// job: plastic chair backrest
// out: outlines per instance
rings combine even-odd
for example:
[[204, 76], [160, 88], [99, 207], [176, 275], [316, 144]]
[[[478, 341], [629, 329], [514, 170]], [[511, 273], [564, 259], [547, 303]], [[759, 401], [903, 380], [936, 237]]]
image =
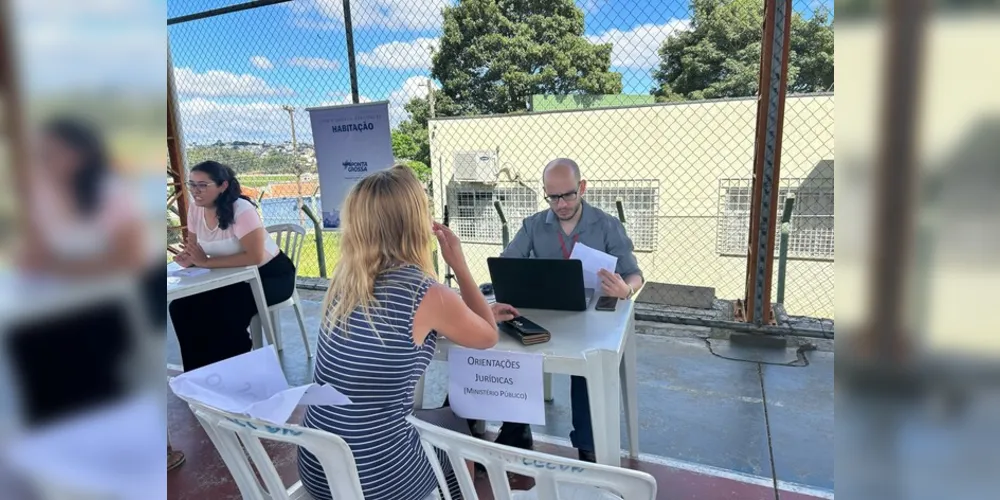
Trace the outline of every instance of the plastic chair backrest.
[[303, 227], [296, 224], [287, 223], [271, 225], [266, 228], [267, 233], [273, 237], [277, 245], [289, 258], [294, 264], [297, 270], [300, 261], [301, 251], [305, 239], [306, 231]]
[[[239, 487], [242, 498], [249, 500], [287, 500], [291, 498], [261, 440], [265, 439], [294, 444], [311, 452], [321, 464], [333, 497], [339, 500], [364, 500], [356, 465], [352, 452], [344, 440], [331, 433], [289, 424], [277, 425], [209, 407], [198, 402], [186, 400], [216, 447]], [[250, 461], [259, 473], [264, 485], [260, 485]]]
[[589, 463], [501, 445], [442, 428], [410, 415], [409, 420], [419, 432], [422, 446], [434, 470], [441, 491], [450, 499], [443, 471], [438, 461], [435, 448], [444, 452], [448, 457], [465, 499], [478, 500], [473, 481], [464, 460], [480, 463], [487, 469], [494, 500], [512, 500], [512, 494], [507, 477], [507, 472], [533, 477], [538, 498], [556, 500], [576, 500], [577, 498], [560, 497], [558, 485], [576, 485], [596, 487], [612, 492], [624, 500], [656, 500], [656, 480], [650, 475], [640, 471]]

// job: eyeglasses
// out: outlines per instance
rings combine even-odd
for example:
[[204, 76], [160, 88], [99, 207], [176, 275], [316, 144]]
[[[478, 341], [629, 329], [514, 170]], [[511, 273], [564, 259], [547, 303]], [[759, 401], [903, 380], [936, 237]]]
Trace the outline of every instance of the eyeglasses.
[[555, 204], [561, 199], [567, 202], [572, 202], [576, 200], [578, 196], [578, 189], [570, 192], [559, 194], [545, 194], [545, 200], [551, 204]]
[[211, 184], [204, 182], [194, 182], [188, 181], [186, 184], [189, 190], [199, 192], [203, 191], [208, 188]]

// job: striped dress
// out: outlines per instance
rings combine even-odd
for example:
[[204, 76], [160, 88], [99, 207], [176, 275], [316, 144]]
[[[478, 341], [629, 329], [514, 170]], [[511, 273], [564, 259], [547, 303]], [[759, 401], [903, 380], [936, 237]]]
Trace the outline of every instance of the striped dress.
[[[425, 500], [437, 487], [436, 479], [420, 445], [418, 432], [404, 419], [413, 413], [415, 384], [425, 372], [436, 348], [437, 334], [432, 330], [421, 347], [413, 344], [412, 333], [415, 310], [434, 281], [414, 265], [387, 270], [376, 278], [374, 290], [378, 305], [370, 312], [371, 324], [359, 308], [351, 314], [346, 333], [340, 327], [321, 330], [314, 374], [315, 383], [329, 384], [350, 398], [354, 404], [345, 406], [311, 406], [306, 410], [303, 426], [333, 433], [344, 439], [353, 452], [366, 500]], [[303, 486], [316, 500], [333, 500], [320, 464], [310, 452], [299, 448], [299, 471]], [[458, 492], [456, 487], [451, 487], [453, 498]], [[449, 483], [453, 483], [453, 475], [449, 474]]]

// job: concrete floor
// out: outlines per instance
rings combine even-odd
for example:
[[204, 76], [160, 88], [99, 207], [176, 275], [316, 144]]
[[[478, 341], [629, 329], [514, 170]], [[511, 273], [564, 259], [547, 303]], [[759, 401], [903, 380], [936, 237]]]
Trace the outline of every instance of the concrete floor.
[[[690, 330], [653, 329], [659, 334], [638, 334], [638, 359], [641, 462], [696, 472], [706, 477], [734, 479], [746, 483], [774, 485], [781, 497], [805, 496], [832, 498], [834, 483], [834, 353], [818, 351], [804, 353], [808, 366], [783, 366], [725, 359], [712, 353], [705, 340], [691, 336]], [[546, 426], [535, 426], [536, 441], [542, 446], [566, 449], [570, 428], [569, 377], [557, 376], [553, 379], [554, 402], [547, 404]], [[312, 359], [307, 363], [297, 325], [291, 309], [281, 313], [284, 365], [290, 384], [310, 382]], [[433, 362], [427, 376], [425, 407], [439, 407], [446, 393], [447, 376], [445, 363]], [[314, 351], [320, 314], [319, 296], [305, 292], [305, 319], [310, 342]], [[167, 363], [177, 364], [181, 362], [173, 332], [168, 333]], [[720, 498], [707, 493], [689, 498]], [[172, 441], [176, 424], [171, 422]]]

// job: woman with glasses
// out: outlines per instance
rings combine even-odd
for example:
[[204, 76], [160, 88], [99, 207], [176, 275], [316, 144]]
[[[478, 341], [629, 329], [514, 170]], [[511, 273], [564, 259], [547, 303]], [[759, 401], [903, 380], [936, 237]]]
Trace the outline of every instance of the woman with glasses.
[[[184, 251], [175, 257], [175, 262], [185, 267], [224, 268], [257, 265], [267, 304], [272, 305], [285, 301], [291, 296], [295, 285], [295, 267], [291, 260], [284, 254], [266, 231], [255, 204], [242, 193], [239, 181], [231, 168], [215, 161], [205, 161], [192, 168], [187, 185], [194, 202], [188, 212], [188, 238]], [[249, 283], [240, 283], [173, 301], [169, 309], [179, 344], [185, 372], [250, 351], [253, 346], [247, 329], [257, 310]]]

